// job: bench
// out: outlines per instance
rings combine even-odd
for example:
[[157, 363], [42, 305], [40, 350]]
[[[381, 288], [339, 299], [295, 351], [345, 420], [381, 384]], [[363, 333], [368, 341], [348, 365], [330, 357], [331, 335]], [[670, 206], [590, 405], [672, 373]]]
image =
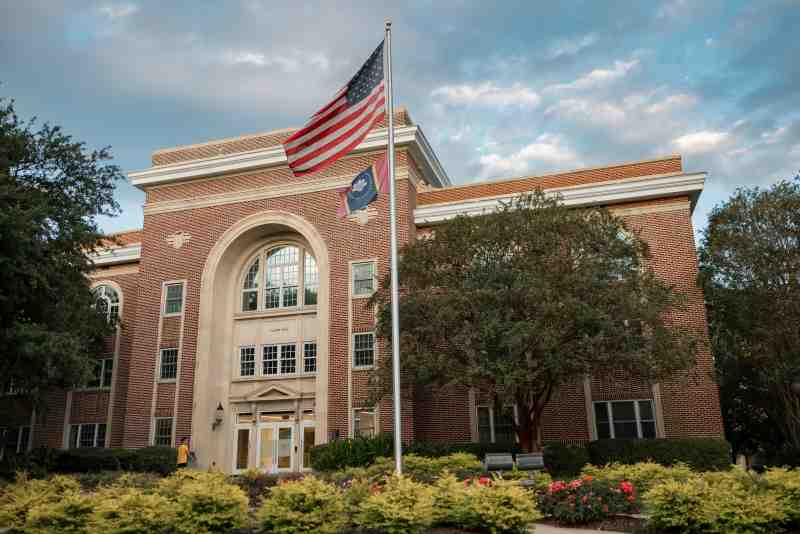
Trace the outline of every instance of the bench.
[[542, 453], [519, 453], [517, 456], [517, 468], [520, 470], [541, 470], [545, 468], [544, 464], [543, 455]]
[[496, 471], [509, 470], [513, 469], [514, 461], [513, 457], [511, 453], [487, 453], [484, 460], [484, 464], [487, 471]]

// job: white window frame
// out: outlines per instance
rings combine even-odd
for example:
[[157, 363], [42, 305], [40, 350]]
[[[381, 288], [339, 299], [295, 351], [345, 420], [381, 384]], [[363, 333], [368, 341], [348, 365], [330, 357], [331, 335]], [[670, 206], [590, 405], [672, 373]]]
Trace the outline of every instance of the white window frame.
[[[475, 413], [475, 435], [478, 442], [480, 441], [480, 436], [479, 431], [480, 427], [479, 410], [483, 408], [488, 409], [489, 417], [490, 443], [496, 443], [495, 412], [495, 405], [492, 403], [476, 404]], [[512, 408], [515, 426], [519, 424], [518, 410], [516, 405], [508, 406], [508, 408]], [[518, 437], [515, 431], [514, 436], [514, 441], [518, 443]]]
[[[353, 261], [351, 262], [350, 285], [351, 294], [353, 298], [369, 298], [375, 293], [377, 284], [376, 282], [377, 278], [377, 261], [373, 259], [371, 260], [365, 260]], [[370, 265], [372, 273], [372, 286], [370, 292], [356, 292], [356, 268], [363, 265]]]
[[374, 405], [373, 407], [368, 407], [352, 408], [352, 437], [354, 438], [359, 436], [356, 430], [356, 426], [360, 419], [359, 414], [364, 413], [372, 414], [374, 427], [372, 436], [364, 436], [367, 437], [373, 437], [379, 433], [379, 429], [378, 416], [379, 412]]
[[[261, 308], [262, 299], [260, 295], [261, 291], [259, 281], [261, 274], [263, 261], [262, 254], [259, 254], [248, 263], [244, 272], [244, 275], [239, 285], [241, 289], [241, 298], [239, 304], [239, 311], [246, 313], [259, 311]], [[244, 310], [245, 295], [249, 293], [255, 293], [256, 297], [256, 305], [254, 310]], [[251, 270], [256, 265], [255, 280], [254, 287], [245, 288], [245, 283]]]
[[[317, 274], [317, 281], [314, 285], [317, 289], [317, 299], [319, 303], [319, 265], [313, 252], [310, 247], [300, 242], [286, 240], [270, 243], [253, 254], [246, 263], [239, 279], [240, 298], [235, 313], [250, 314], [279, 311], [298, 311], [306, 308], [311, 309], [316, 308], [317, 304], [306, 304], [305, 300], [306, 284], [306, 256], [313, 257], [316, 266]], [[288, 286], [280, 286], [273, 288], [267, 288], [268, 257], [271, 252], [282, 247], [294, 247], [298, 249], [297, 274], [297, 304], [288, 307], [283, 304], [284, 299], [283, 288]], [[249, 271], [257, 259], [258, 267], [256, 275], [256, 288], [245, 289], [244, 285]], [[267, 289], [279, 289], [279, 306], [267, 308]], [[244, 295], [251, 291], [256, 291], [256, 308], [252, 310], [244, 310]]]
[[[377, 340], [374, 331], [369, 331], [367, 332], [354, 332], [351, 337], [352, 346], [351, 357], [351, 364], [354, 369], [371, 369], [375, 367], [375, 363], [377, 360]], [[372, 337], [372, 363], [368, 364], [356, 364], [356, 336], [371, 335]]]
[[[82, 423], [78, 424], [69, 424], [69, 434], [67, 437], [67, 449], [88, 448], [105, 448], [108, 435], [108, 427], [107, 423]], [[93, 427], [93, 446], [81, 446], [81, 434], [84, 427]], [[102, 445], [98, 445], [98, 434], [100, 425], [105, 425], [105, 434], [103, 438]], [[72, 429], [76, 428], [75, 440], [73, 443], [71, 439], [72, 434]]]
[[[175, 432], [174, 417], [154, 417], [153, 420], [152, 446], [163, 446], [172, 447], [174, 444], [174, 434]], [[158, 439], [158, 421], [170, 421], [170, 440], [168, 445], [162, 445], [157, 443]]]
[[[114, 357], [106, 357], [104, 358], [97, 358], [96, 361], [100, 363], [100, 377], [99, 384], [96, 386], [87, 385], [81, 389], [90, 391], [109, 390], [113, 382], [114, 372]], [[106, 368], [110, 365], [111, 367], [111, 375], [109, 378], [109, 383], [105, 385]]]
[[[637, 430], [637, 439], [653, 439], [658, 437], [657, 415], [655, 409], [655, 404], [653, 399], [643, 398], [635, 399], [617, 399], [605, 401], [592, 401], [592, 415], [594, 426], [595, 437], [599, 440], [599, 423], [594, 405], [601, 404], [605, 404], [608, 415], [609, 431], [610, 439], [615, 439], [614, 420], [612, 405], [614, 403], [628, 402], [633, 403]], [[642, 421], [639, 405], [640, 402], [650, 402], [653, 419], [644, 420], [644, 422], [653, 422], [655, 430], [655, 434], [654, 438], [644, 438], [642, 430]]]
[[[113, 316], [116, 320], [121, 316], [122, 304], [122, 298], [120, 289], [108, 282], [102, 282], [95, 285], [91, 289], [92, 294], [96, 303], [100, 299], [104, 300], [106, 304], [106, 318], [107, 322], [111, 322]], [[117, 301], [116, 303], [112, 303], [110, 298], [105, 294], [108, 290], [112, 291], [116, 297]]]
[[[257, 368], [257, 372], [260, 368], [260, 377], [271, 378], [285, 376], [295, 376], [305, 374], [300, 370], [304, 364], [304, 352], [298, 356], [297, 342], [287, 342], [285, 343], [274, 343], [261, 345], [261, 366]], [[275, 348], [276, 352], [276, 373], [267, 374], [266, 367], [265, 352], [268, 347]], [[294, 347], [294, 372], [283, 372], [284, 352], [284, 347]]]
[[[180, 353], [178, 347], [169, 347], [167, 348], [163, 348], [159, 350], [158, 371], [158, 381], [162, 383], [169, 383], [176, 382], [178, 375], [178, 362], [180, 357]], [[164, 364], [164, 353], [167, 351], [175, 351], [175, 361], [174, 365], [175, 369], [175, 376], [170, 378], [166, 378], [163, 376]]]
[[[307, 340], [302, 343], [303, 348], [302, 357], [302, 374], [311, 375], [316, 374], [318, 366], [318, 345], [316, 340]], [[314, 345], [314, 371], [306, 371], [306, 350], [309, 345]]]
[[[257, 346], [255, 345], [242, 345], [237, 348], [236, 355], [237, 377], [244, 379], [251, 379], [259, 376], [259, 370]], [[242, 364], [243, 350], [246, 349], [253, 349], [253, 374], [251, 375], [242, 374]]]
[[[186, 290], [186, 280], [176, 280], [174, 281], [167, 281], [163, 283], [162, 290], [162, 317], [170, 317], [181, 316], [185, 308]], [[168, 307], [169, 303], [168, 296], [169, 287], [173, 286], [180, 286], [181, 288], [180, 310], [176, 312], [169, 312]]]
[[[264, 251], [264, 270], [258, 274], [263, 277], [264, 284], [263, 289], [263, 310], [274, 310], [297, 309], [302, 306], [304, 294], [304, 283], [303, 285], [305, 249], [298, 244], [292, 243], [286, 243], [273, 246]], [[285, 269], [293, 264], [280, 265], [280, 285], [273, 287], [268, 286], [269, 266], [269, 257], [272, 252], [289, 247], [294, 247], [297, 251], [296, 261], [294, 264], [297, 271], [295, 285], [284, 285], [283, 269]], [[274, 307], [266, 307], [267, 301], [267, 292], [273, 290], [278, 290], [278, 305]], [[294, 286], [296, 293], [295, 304], [291, 305], [285, 305], [285, 290]]]

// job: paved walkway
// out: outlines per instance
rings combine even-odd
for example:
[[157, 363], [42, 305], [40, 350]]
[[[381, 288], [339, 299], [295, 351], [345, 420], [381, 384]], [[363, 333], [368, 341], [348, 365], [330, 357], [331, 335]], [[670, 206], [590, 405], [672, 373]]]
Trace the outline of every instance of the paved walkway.
[[617, 531], [606, 531], [594, 530], [574, 528], [558, 527], [542, 524], [536, 524], [535, 531], [536, 534], [596, 534], [600, 533], [605, 534], [612, 534]]

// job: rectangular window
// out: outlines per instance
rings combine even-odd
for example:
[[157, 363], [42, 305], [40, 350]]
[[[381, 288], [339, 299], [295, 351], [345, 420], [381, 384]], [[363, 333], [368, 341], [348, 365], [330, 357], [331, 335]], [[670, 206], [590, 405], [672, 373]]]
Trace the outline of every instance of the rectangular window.
[[26, 426], [20, 428], [19, 439], [17, 446], [17, 452], [22, 453], [26, 452], [30, 446], [30, 437], [31, 427]]
[[263, 374], [267, 376], [278, 374], [278, 345], [267, 345], [263, 347]]
[[285, 345], [281, 345], [281, 374], [293, 374], [296, 370], [296, 345], [292, 344], [287, 344]]
[[105, 447], [106, 429], [106, 424], [98, 424], [97, 427], [95, 439], [95, 447], [101, 448]]
[[172, 446], [172, 432], [173, 418], [155, 418], [154, 439], [153, 444], [156, 446]]
[[316, 372], [317, 350], [317, 346], [315, 342], [304, 342], [304, 364], [303, 371], [306, 373], [312, 373]]
[[113, 374], [113, 358], [96, 359], [92, 378], [87, 385], [87, 389], [110, 388]]
[[317, 304], [319, 281], [318, 270], [315, 258], [307, 252], [305, 253], [304, 272], [304, 305], [308, 306]]
[[353, 345], [354, 349], [353, 358], [354, 367], [369, 367], [374, 365], [374, 333], [359, 333], [354, 335], [354, 340]]
[[173, 314], [179, 314], [182, 312], [183, 298], [183, 283], [166, 284], [165, 307], [164, 312], [166, 315]]
[[371, 437], [375, 435], [376, 427], [376, 420], [374, 407], [369, 409], [355, 409], [353, 412], [353, 431], [354, 437]]
[[352, 264], [353, 288], [353, 296], [368, 295], [374, 293], [375, 283], [375, 262], [362, 262]]
[[249, 457], [249, 436], [250, 432], [249, 429], [243, 428], [237, 430], [236, 470], [247, 469]]
[[178, 349], [176, 348], [170, 348], [160, 350], [160, 380], [171, 380], [176, 379], [177, 375]]
[[516, 422], [516, 409], [511, 406], [506, 406], [501, 411], [492, 406], [477, 406], [477, 419], [478, 441], [482, 443], [512, 443], [516, 442], [515, 422]]
[[101, 448], [105, 446], [106, 424], [102, 423], [91, 423], [87, 424], [80, 424], [70, 425], [68, 448], [92, 448], [99, 447]]
[[91, 424], [87, 425], [81, 425], [79, 435], [79, 447], [94, 447], [95, 443], [95, 438], [96, 426]]
[[244, 377], [249, 376], [255, 376], [255, 347], [240, 347], [240, 376]]
[[597, 439], [650, 439], [656, 437], [656, 428], [652, 400], [633, 400], [631, 401], [609, 401], [595, 402], [594, 406], [596, 426]]

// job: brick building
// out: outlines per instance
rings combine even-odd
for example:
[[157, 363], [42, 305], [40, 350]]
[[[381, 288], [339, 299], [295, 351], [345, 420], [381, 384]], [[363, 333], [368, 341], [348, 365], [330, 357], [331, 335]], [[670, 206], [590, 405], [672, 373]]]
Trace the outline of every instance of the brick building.
[[[1, 428], [18, 450], [41, 445], [52, 447], [141, 447], [153, 444], [171, 445], [189, 436], [201, 466], [216, 464], [227, 472], [252, 467], [273, 470], [296, 470], [308, 467], [307, 448], [331, 438], [391, 429], [391, 406], [388, 400], [376, 407], [367, 405], [366, 390], [371, 366], [383, 346], [373, 338], [375, 313], [366, 300], [389, 267], [388, 201], [385, 197], [345, 220], [337, 218], [338, 190], [385, 151], [386, 131], [380, 124], [353, 153], [322, 172], [299, 180], [291, 176], [280, 144], [292, 131], [278, 131], [156, 151], [150, 169], [130, 174], [130, 181], [146, 193], [143, 229], [116, 235], [114, 243], [94, 257], [97, 269], [91, 276], [100, 307], [121, 319], [117, 335], [110, 339], [94, 382], [82, 390], [52, 392], [45, 410], [35, 415], [23, 400], [8, 396], [0, 402]], [[686, 309], [671, 319], [693, 328], [707, 340], [703, 295], [695, 283], [697, 269], [691, 215], [706, 174], [683, 172], [680, 156], [539, 176], [453, 186], [422, 132], [405, 111], [399, 111], [396, 134], [399, 241], [403, 244], [457, 214], [478, 214], [519, 193], [539, 188], [560, 193], [569, 206], [605, 205], [624, 218], [650, 244], [654, 270], [688, 297]], [[695, 371], [650, 387], [622, 376], [592, 378], [562, 389], [546, 409], [543, 439], [582, 443], [600, 437], [649, 437], [722, 436], [721, 414], [707, 343], [700, 343]], [[403, 411], [404, 439], [500, 441], [510, 436], [509, 416], [468, 390], [427, 391], [420, 388], [408, 396]]]

